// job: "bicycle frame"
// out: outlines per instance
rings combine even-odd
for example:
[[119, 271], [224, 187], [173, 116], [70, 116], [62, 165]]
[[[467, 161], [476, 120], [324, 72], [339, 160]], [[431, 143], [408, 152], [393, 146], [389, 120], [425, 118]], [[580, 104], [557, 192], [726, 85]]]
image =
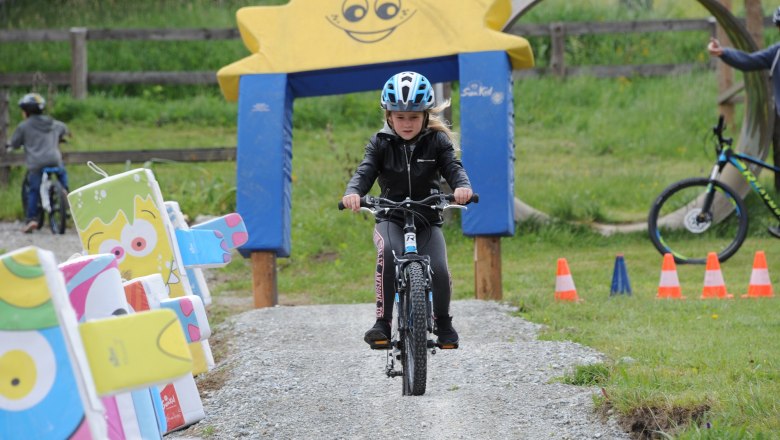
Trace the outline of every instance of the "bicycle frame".
[[[731, 164], [736, 168], [749, 184], [752, 190], [758, 194], [766, 206], [780, 222], [780, 208], [760, 183], [756, 175], [750, 169], [745, 162], [751, 163], [763, 168], [772, 170], [774, 172], [780, 172], [780, 167], [773, 166], [767, 163], [748, 155], [734, 151], [728, 144], [722, 147], [718, 157], [718, 162], [713, 168], [710, 179], [715, 180], [720, 175], [727, 164]], [[706, 205], [708, 208], [712, 198], [713, 191], [709, 191], [708, 199]]]
[[[405, 269], [411, 262], [420, 262], [426, 275], [426, 283], [425, 288], [428, 293], [427, 306], [427, 329], [430, 333], [433, 329], [432, 312], [432, 273], [430, 263], [430, 257], [427, 255], [419, 255], [417, 249], [417, 243], [416, 228], [413, 215], [409, 210], [404, 211], [404, 247], [402, 256], [397, 256], [393, 251], [396, 279], [396, 301], [405, 300], [401, 304], [408, 304], [405, 297], [408, 293], [406, 282]], [[406, 330], [406, 328], [404, 320], [399, 320], [399, 330]]]

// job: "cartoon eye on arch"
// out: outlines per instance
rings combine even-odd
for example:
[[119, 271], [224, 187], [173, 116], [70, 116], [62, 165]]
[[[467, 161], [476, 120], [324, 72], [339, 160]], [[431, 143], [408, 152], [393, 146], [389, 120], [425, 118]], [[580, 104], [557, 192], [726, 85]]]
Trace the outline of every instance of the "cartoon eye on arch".
[[121, 241], [124, 247], [131, 256], [136, 257], [143, 257], [148, 255], [155, 249], [157, 242], [157, 233], [153, 225], [146, 220], [136, 219], [134, 223], [126, 225], [121, 232]]
[[342, 14], [344, 18], [350, 22], [356, 22], [362, 20], [366, 15], [369, 8], [368, 4], [368, 0], [345, 0], [342, 6]]
[[100, 243], [98, 250], [99, 253], [106, 253], [113, 254], [118, 263], [121, 263], [124, 259], [126, 254], [125, 249], [120, 241], [114, 239], [110, 239], [104, 241]]
[[15, 411], [21, 411], [34, 407], [49, 395], [54, 383], [57, 369], [52, 367], [56, 364], [56, 357], [48, 340], [38, 331], [10, 332], [0, 331], [0, 410]]
[[401, 10], [401, 0], [376, 0], [374, 8], [376, 14], [380, 19], [387, 20], [394, 18]]

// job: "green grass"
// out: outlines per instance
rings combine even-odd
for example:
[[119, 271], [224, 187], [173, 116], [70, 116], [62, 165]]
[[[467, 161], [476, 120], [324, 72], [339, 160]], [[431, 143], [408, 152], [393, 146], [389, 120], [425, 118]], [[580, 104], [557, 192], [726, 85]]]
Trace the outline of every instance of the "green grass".
[[[521, 80], [515, 84], [516, 143], [515, 192], [522, 200], [560, 219], [550, 224], [521, 223], [514, 236], [501, 239], [503, 296], [525, 318], [545, 325], [543, 339], [572, 340], [605, 352], [608, 361], [595, 366], [582, 366], [560, 378], [563, 382], [603, 387], [596, 403], [605, 411], [613, 409], [628, 423], [658, 423], [657, 428], [681, 438], [775, 438], [780, 429], [778, 402], [778, 299], [713, 301], [699, 300], [705, 272], [703, 266], [677, 266], [685, 301], [655, 300], [662, 260], [643, 233], [600, 236], [586, 226], [592, 222], [644, 222], [651, 201], [665, 186], [681, 178], [708, 174], [713, 158], [707, 135], [715, 120], [716, 80], [710, 72], [700, 72], [677, 77], [600, 79], [586, 78]], [[293, 171], [292, 256], [277, 260], [280, 301], [285, 304], [366, 303], [366, 326], [371, 320], [374, 251], [370, 233], [374, 221], [364, 215], [336, 211], [336, 204], [369, 136], [381, 125], [374, 92], [301, 100], [295, 102]], [[91, 91], [86, 101], [72, 101], [65, 90], [53, 95], [52, 113], [68, 123], [75, 136], [64, 148], [75, 151], [234, 146], [236, 105], [224, 102], [215, 88], [142, 86]], [[43, 0], [31, 0], [8, 5], [7, 28], [123, 27], [233, 27], [236, 1], [148, 2], [61, 1], [56, 8], [42, 8]], [[228, 213], [235, 208], [235, 163], [185, 164], [151, 163], [166, 199], [178, 201], [187, 216]], [[637, 37], [618, 53], [612, 36], [582, 40], [566, 61], [595, 64], [612, 60], [658, 62], [657, 49], [675, 53], [679, 60], [701, 59], [706, 35], [681, 35], [677, 42], [667, 36]], [[527, 17], [530, 22], [639, 18], [704, 17], [707, 12], [696, 2], [655, 1], [653, 12], [616, 9], [617, 1], [585, 1], [545, 0]], [[765, 250], [774, 286], [780, 286], [780, 247], [764, 231], [774, 221], [753, 194], [747, 199], [751, 215], [750, 237], [741, 250], [721, 266], [728, 289], [737, 295], [747, 291], [754, 252]], [[162, 43], [148, 52], [146, 68], [216, 69], [245, 55], [231, 42], [221, 42], [201, 64], [195, 63], [204, 48]], [[242, 297], [241, 305], [218, 301], [208, 310], [213, 324], [251, 306], [252, 286], [249, 262], [240, 258], [224, 269], [209, 271], [218, 278], [211, 288], [216, 298]], [[473, 239], [462, 236], [457, 220], [445, 226], [456, 300], [475, 297]], [[67, 69], [61, 49], [47, 47], [39, 57], [3, 57], [3, 71]], [[568, 261], [582, 304], [553, 302], [557, 258]], [[140, 65], [130, 57], [136, 51], [109, 44], [94, 47], [95, 64], [107, 69]], [[22, 171], [15, 169], [9, 186], [0, 190], [0, 218], [10, 220], [21, 216], [18, 190]], [[615, 255], [624, 254], [634, 295], [609, 298]], [[74, 189], [99, 177], [83, 165], [68, 167]], [[128, 165], [103, 165], [111, 175], [125, 170]], [[0, 54], [18, 50], [20, 46], [0, 45]], [[155, 13], [158, 3], [179, 13]], [[166, 61], [166, 47], [178, 51], [172, 61]], [[112, 51], [118, 51], [116, 65], [107, 61]], [[764, 174], [761, 183], [771, 187], [771, 176]], [[729, 133], [736, 137], [740, 127], [731, 127]], [[456, 130], [459, 113], [454, 95]]]

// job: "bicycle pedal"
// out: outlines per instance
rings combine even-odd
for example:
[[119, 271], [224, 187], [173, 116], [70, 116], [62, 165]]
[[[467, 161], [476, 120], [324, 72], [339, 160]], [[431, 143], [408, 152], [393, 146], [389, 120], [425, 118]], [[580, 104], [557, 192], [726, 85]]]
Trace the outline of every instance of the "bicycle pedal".
[[459, 344], [460, 343], [457, 342], [453, 343], [444, 343], [446, 344], [437, 343], [436, 346], [442, 350], [457, 349], [459, 348]]
[[374, 350], [386, 350], [390, 349], [392, 345], [390, 341], [391, 340], [375, 340], [377, 341], [373, 341], [369, 342], [370, 348]]

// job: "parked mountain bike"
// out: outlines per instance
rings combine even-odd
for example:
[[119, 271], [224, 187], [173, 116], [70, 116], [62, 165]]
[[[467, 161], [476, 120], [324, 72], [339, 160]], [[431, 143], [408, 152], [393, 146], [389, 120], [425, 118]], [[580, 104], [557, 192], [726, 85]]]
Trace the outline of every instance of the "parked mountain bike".
[[[66, 230], [67, 220], [69, 215], [68, 210], [67, 193], [61, 182], [57, 179], [58, 173], [63, 170], [58, 167], [46, 167], [41, 170], [42, 176], [40, 190], [39, 206], [37, 222], [39, 230], [43, 228], [45, 217], [48, 217], [48, 222], [50, 230], [55, 234], [64, 234]], [[25, 176], [21, 190], [23, 212], [26, 212], [26, 202], [29, 185], [28, 176]]]
[[713, 129], [717, 159], [709, 177], [688, 178], [674, 183], [663, 190], [653, 203], [648, 218], [648, 229], [651, 241], [661, 254], [671, 253], [678, 263], [705, 264], [708, 252], [716, 252], [721, 262], [735, 254], [745, 240], [748, 229], [748, 212], [742, 197], [732, 188], [718, 179], [728, 163], [734, 166], [754, 191], [759, 195], [766, 206], [780, 222], [780, 208], [759, 182], [756, 176], [747, 166], [746, 162], [780, 173], [780, 167], [768, 164], [754, 157], [732, 150], [732, 138], [724, 138], [724, 119], [722, 115]]
[[[416, 228], [414, 222], [414, 206], [424, 206], [441, 211], [454, 208], [466, 209], [465, 206], [449, 203], [455, 201], [452, 194], [436, 194], [419, 201], [413, 201], [408, 198], [400, 202], [368, 195], [361, 199], [361, 209], [374, 215], [391, 210], [402, 210], [404, 215], [404, 249], [402, 255], [394, 255], [394, 263], [396, 268], [394, 314], [390, 341], [377, 341], [374, 349], [388, 349], [386, 371], [388, 377], [403, 376], [402, 395], [423, 395], [426, 389], [428, 352], [432, 355], [436, 353], [436, 348], [445, 349], [457, 349], [459, 344], [438, 344], [431, 337], [433, 330], [433, 291], [432, 274], [429, 256], [418, 254]], [[470, 202], [478, 203], [478, 195], [474, 194]], [[395, 360], [400, 361], [400, 370], [395, 367]], [[344, 207], [340, 201], [338, 206], [341, 211]]]

